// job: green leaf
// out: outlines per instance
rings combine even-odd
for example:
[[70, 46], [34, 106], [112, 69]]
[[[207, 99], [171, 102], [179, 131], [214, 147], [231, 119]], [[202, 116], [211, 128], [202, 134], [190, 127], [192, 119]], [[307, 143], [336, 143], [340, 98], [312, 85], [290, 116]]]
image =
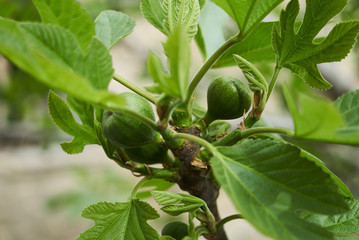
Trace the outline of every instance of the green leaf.
[[78, 115], [82, 123], [91, 127], [94, 127], [94, 109], [92, 105], [86, 102], [80, 100], [68, 95], [66, 100], [71, 109]]
[[190, 43], [189, 45], [187, 34], [184, 28], [180, 24], [169, 37], [167, 42], [164, 45], [165, 53], [169, 59], [169, 63], [170, 77], [165, 77], [168, 86], [172, 88], [171, 90], [174, 91], [176, 97], [180, 97], [184, 101], [186, 98], [189, 79], [189, 75], [191, 63], [191, 54]]
[[198, 209], [206, 204], [202, 199], [186, 194], [178, 193], [174, 193], [162, 191], [152, 191], [152, 195], [155, 200], [159, 205], [165, 206], [160, 209], [170, 215], [175, 216], [179, 215], [186, 212], [190, 212], [197, 211]]
[[111, 10], [107, 10], [101, 12], [97, 17], [95, 21], [96, 35], [106, 46], [109, 50], [120, 40], [130, 34], [133, 30], [135, 26], [135, 21], [127, 15], [121, 12]]
[[242, 34], [242, 35], [246, 35], [262, 21], [264, 17], [266, 17], [276, 6], [280, 4], [283, 0], [213, 0], [216, 4], [224, 10], [237, 24]]
[[[345, 107], [341, 110], [338, 110], [331, 101], [323, 97], [315, 96], [296, 92], [290, 91], [288, 87], [284, 84], [283, 92], [293, 120], [295, 128], [295, 137], [303, 139], [327, 142], [347, 144], [359, 144], [359, 131], [357, 130], [358, 126], [351, 126], [346, 124], [341, 113], [348, 111]], [[355, 118], [356, 114], [355, 109], [357, 106], [353, 100], [353, 116], [349, 118]], [[338, 100], [338, 106], [342, 100]], [[345, 99], [345, 95], [344, 97], [341, 99]], [[346, 100], [350, 102], [350, 99]]]
[[72, 32], [78, 41], [82, 49], [85, 51], [87, 50], [93, 37], [95, 34], [95, 27], [93, 21], [90, 16], [86, 11], [77, 1], [73, 0], [32, 0], [38, 10], [40, 14], [41, 18], [44, 23], [55, 24], [65, 28]]
[[78, 69], [82, 70], [82, 74], [88, 79], [90, 80], [92, 86], [97, 89], [107, 89], [108, 85], [111, 80], [114, 71], [112, 67], [112, 58], [109, 52], [100, 40], [94, 38], [90, 46], [89, 51], [85, 57], [84, 62], [80, 63], [79, 61], [78, 64], [80, 65]]
[[198, 0], [200, 7], [200, 9], [204, 9], [202, 8], [206, 5], [207, 1], [208, 0]]
[[[93, 45], [101, 45], [103, 49], [93, 50], [87, 54], [89, 56], [84, 56], [76, 40], [71, 33], [64, 29], [53, 25], [44, 25], [33, 23], [27, 23], [23, 24], [0, 18], [0, 52], [20, 68], [44, 83], [53, 88], [78, 97], [83, 100], [97, 99], [90, 95], [95, 92], [89, 84], [100, 76], [92, 71], [102, 69], [104, 73], [112, 71], [112, 67], [109, 66], [111, 58], [106, 47], [97, 40]], [[97, 60], [89, 66], [98, 64], [95, 70], [85, 65], [91, 58], [94, 62], [96, 57], [102, 54], [106, 56], [99, 59], [107, 59], [106, 63]], [[100, 85], [107, 85], [111, 78], [108, 77], [101, 80], [102, 84], [94, 83]], [[96, 56], [91, 56], [93, 52], [97, 52]], [[104, 64], [108, 67], [101, 69]], [[92, 79], [87, 79], [88, 75]]]
[[354, 234], [359, 233], [359, 200], [347, 200], [350, 210], [344, 214], [332, 215], [328, 215], [318, 214], [307, 212], [300, 213], [300, 217], [311, 223], [318, 225], [326, 229], [336, 235], [350, 235]]
[[97, 144], [98, 142], [97, 137], [92, 128], [87, 125], [80, 125], [74, 118], [69, 108], [65, 102], [54, 92], [50, 90], [48, 100], [48, 104], [51, 117], [56, 124], [65, 132], [74, 137], [73, 141], [69, 143], [62, 143], [61, 145], [64, 151], [70, 154], [74, 154], [82, 152], [85, 145], [90, 144]]
[[[0, 53], [11, 61], [17, 66], [51, 88], [66, 93], [91, 104], [95, 107], [117, 111], [122, 111], [139, 117], [137, 113], [133, 111], [126, 106], [126, 100], [117, 94], [111, 93], [101, 89], [97, 89], [92, 85], [92, 81], [103, 74], [99, 74], [101, 69], [105, 75], [113, 71], [109, 64], [112, 61], [103, 61], [101, 56], [100, 61], [94, 57], [86, 56], [85, 61], [80, 57], [83, 53], [79, 48], [73, 35], [65, 29], [54, 25], [32, 24], [28, 23], [22, 24], [13, 21], [0, 18]], [[90, 50], [91, 53], [95, 52], [100, 57], [103, 53], [104, 59], [111, 60], [108, 50], [101, 41], [94, 39], [94, 45], [100, 45], [103, 51], [95, 50]], [[107, 85], [110, 80], [104, 78], [97, 84], [102, 86]], [[87, 67], [85, 62], [92, 58], [94, 62]], [[90, 67], [98, 64], [96, 68]], [[87, 69], [85, 74], [83, 69]], [[98, 73], [93, 73], [94, 69]], [[95, 76], [91, 77], [92, 73]], [[82, 61], [77, 60], [82, 59]]]
[[250, 88], [253, 92], [257, 90], [262, 91], [267, 91], [268, 88], [267, 83], [265, 79], [258, 69], [252, 64], [240, 56], [238, 55], [234, 55], [234, 58], [237, 64], [242, 71], [248, 82]]
[[294, 146], [274, 140], [246, 139], [231, 147], [217, 147], [218, 151], [211, 160], [212, 166], [215, 176], [238, 210], [253, 226], [266, 235], [279, 240], [309, 239], [313, 240], [332, 239], [332, 234], [326, 230], [298, 218], [296, 212], [300, 210], [305, 210], [327, 214], [337, 214], [347, 211], [348, 207], [336, 184], [327, 173], [323, 172], [317, 163], [301, 157], [301, 150]]
[[106, 89], [112, 77], [113, 72], [112, 65], [112, 58], [107, 49], [98, 39], [94, 38], [91, 43], [87, 54], [83, 54], [76, 40], [71, 33], [62, 28], [52, 25], [45, 25], [33, 23], [20, 23], [19, 26], [21, 33], [28, 37], [28, 44], [31, 49], [39, 48], [35, 50], [38, 54], [43, 54], [48, 58], [52, 58], [52, 62], [57, 62], [65, 67], [67, 67], [88, 79], [93, 87], [99, 89]]
[[161, 0], [141, 0], [140, 7], [142, 15], [146, 18], [149, 23], [150, 23], [159, 30], [165, 34], [166, 34], [166, 29], [165, 31], [164, 25], [165, 17], [164, 12], [160, 3]]
[[175, 239], [169, 236], [162, 236], [161, 235], [160, 240], [175, 240]]
[[341, 11], [346, 4], [347, 0], [330, 1], [332, 0], [306, 0], [306, 10], [303, 22], [299, 30], [295, 32], [295, 21], [299, 11], [299, 4], [298, 0], [292, 0], [287, 6], [286, 10], [281, 12], [280, 23], [280, 28], [274, 28], [273, 33], [273, 44], [277, 57], [277, 65], [281, 67], [285, 67], [291, 70], [312, 87], [322, 89], [328, 89], [332, 85], [324, 79], [317, 68], [317, 64], [325, 62], [332, 62], [339, 61], [346, 57], [353, 45], [359, 29], [359, 21], [346, 22], [336, 25], [325, 39], [319, 42], [314, 39], [319, 32], [328, 22], [332, 18]]
[[207, 53], [206, 49], [205, 40], [201, 29], [199, 25], [198, 27], [198, 29], [197, 33], [194, 38], [199, 50], [202, 55], [202, 56], [205, 60], [207, 57]]
[[89, 144], [87, 140], [82, 137], [79, 137], [75, 136], [73, 140], [70, 142], [65, 142], [60, 144], [62, 150], [68, 154], [78, 154], [83, 152], [85, 146]]
[[157, 219], [159, 216], [155, 209], [145, 202], [138, 200], [132, 200], [131, 202], [123, 203], [113, 203], [101, 202], [90, 206], [83, 210], [82, 215], [85, 218], [91, 219], [95, 221], [95, 225], [80, 235], [77, 239], [80, 240], [110, 239], [123, 240], [152, 240], [159, 239], [159, 234], [146, 222], [149, 220]]
[[183, 27], [187, 33], [189, 38], [192, 39], [196, 35], [197, 31], [197, 26], [199, 18], [200, 12], [200, 6], [198, 0], [164, 0], [162, 5], [165, 17], [164, 23], [164, 27], [167, 35], [169, 35], [174, 32], [175, 32], [179, 25]]
[[359, 240], [359, 237], [351, 236], [336, 236], [335, 235], [334, 240]]
[[327, 168], [326, 167], [323, 162], [313, 155], [306, 151], [302, 149], [301, 150], [301, 157], [305, 158], [316, 163], [325, 173], [329, 174], [332, 179], [336, 184], [339, 188], [339, 190], [345, 197], [349, 199], [353, 199], [353, 195], [352, 194], [348, 188], [341, 179], [340, 179], [332, 172]]
[[151, 92], [160, 94], [161, 93], [165, 93], [169, 96], [176, 96], [180, 95], [177, 88], [176, 87], [175, 82], [171, 81], [169, 74], [164, 72], [163, 66], [161, 61], [159, 57], [153, 53], [151, 52], [150, 51], [147, 61], [147, 68], [155, 83], [155, 85], [154, 86], [146, 87], [146, 90]]
[[225, 29], [228, 23], [229, 18], [227, 14], [221, 9], [211, 1], [208, 1], [206, 5], [202, 10], [200, 15], [199, 24], [199, 28], [198, 32], [196, 36], [201, 34], [205, 45], [200, 48], [204, 56], [210, 56], [226, 41], [223, 30]]
[[341, 114], [344, 118], [346, 122], [347, 127], [359, 127], [359, 110], [358, 112], [359, 106], [359, 89], [354, 91], [346, 93], [338, 98], [334, 103], [334, 104], [339, 110]]
[[272, 41], [271, 39], [273, 27], [277, 22], [262, 22], [242, 41], [238, 43], [233, 46], [220, 57], [215, 64], [215, 67], [222, 67], [233, 66], [237, 63], [233, 59], [233, 54], [239, 55], [248, 61], [252, 63], [265, 62], [274, 62], [275, 58], [272, 47]]

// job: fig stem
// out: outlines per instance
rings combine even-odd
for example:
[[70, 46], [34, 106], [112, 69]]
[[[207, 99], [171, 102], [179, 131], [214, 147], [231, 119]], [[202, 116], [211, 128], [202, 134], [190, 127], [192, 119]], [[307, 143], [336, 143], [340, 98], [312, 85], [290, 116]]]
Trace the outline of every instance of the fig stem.
[[113, 74], [113, 79], [115, 80], [129, 89], [143, 97], [152, 103], [155, 104], [156, 100], [155, 97], [154, 97], [144, 90], [140, 88], [136, 85], [127, 80], [118, 74], [116, 73]]
[[228, 146], [232, 145], [236, 143], [242, 139], [246, 138], [252, 135], [264, 133], [275, 133], [282, 134], [290, 136], [294, 136], [294, 134], [293, 130], [283, 128], [275, 127], [257, 127], [255, 128], [251, 128], [246, 130], [238, 129], [235, 130], [225, 137], [213, 143], [214, 146]]
[[223, 229], [224, 224], [225, 224], [233, 220], [240, 219], [244, 219], [242, 215], [240, 214], [233, 214], [235, 215], [231, 215], [220, 220], [216, 225], [216, 229], [217, 231], [221, 229], [222, 227]]
[[137, 192], [141, 187], [141, 186], [152, 178], [152, 177], [153, 176], [150, 175], [146, 176], [138, 182], [136, 186], [134, 188], [131, 195], [131, 199], [136, 199]]
[[277, 80], [279, 73], [281, 69], [282, 68], [277, 65], [276, 65], [272, 78], [269, 85], [267, 96], [266, 102], [267, 102], [273, 90]]
[[238, 33], [229, 39], [219, 48], [217, 50], [204, 64], [195, 76], [191, 82], [188, 88], [187, 95], [186, 103], [189, 103], [195, 90], [199, 83], [207, 72], [219, 58], [219, 57], [231, 47], [235, 44], [241, 41], [243, 37], [240, 33]]

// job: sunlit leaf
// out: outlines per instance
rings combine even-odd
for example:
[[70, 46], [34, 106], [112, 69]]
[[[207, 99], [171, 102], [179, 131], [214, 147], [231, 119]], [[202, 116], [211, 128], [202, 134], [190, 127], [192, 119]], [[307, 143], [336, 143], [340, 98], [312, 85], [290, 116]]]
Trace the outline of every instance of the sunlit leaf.
[[328, 22], [332, 18], [341, 11], [348, 1], [340, 0], [335, 1], [329, 0], [306, 0], [306, 9], [304, 18], [299, 30], [295, 32], [295, 24], [296, 18], [299, 12], [299, 4], [298, 0], [292, 0], [281, 14], [280, 21], [280, 28], [274, 28], [273, 35], [273, 44], [277, 57], [277, 66], [290, 69], [312, 87], [320, 89], [327, 89], [332, 86], [322, 76], [317, 67], [319, 63], [339, 61], [346, 57], [353, 45], [359, 29], [359, 21], [346, 22], [338, 24], [334, 27], [325, 40], [319, 41], [319, 43], [315, 41], [315, 37], [319, 32]]
[[211, 160], [212, 168], [217, 179], [240, 213], [254, 226], [263, 233], [275, 239], [285, 240], [292, 239], [310, 239], [315, 240], [332, 239], [332, 234], [328, 231], [298, 218], [296, 212], [304, 209], [315, 212], [329, 214], [336, 214], [343, 213], [349, 209], [343, 196], [330, 176], [319, 167], [317, 163], [301, 156], [301, 150], [291, 145], [275, 140], [254, 140], [246, 139], [230, 147], [217, 147], [218, 151]]
[[119, 41], [123, 38], [130, 34], [133, 30], [135, 26], [135, 21], [127, 15], [121, 12], [111, 10], [107, 10], [100, 13], [95, 20], [96, 36], [105, 44], [108, 49], [110, 49]]
[[65, 28], [72, 32], [77, 39], [80, 45], [84, 51], [86, 51], [91, 42], [92, 38], [95, 34], [95, 27], [93, 21], [90, 16], [86, 11], [77, 1], [73, 0], [32, 0], [38, 10], [40, 14], [41, 18], [44, 23], [55, 24]]
[[155, 209], [145, 202], [138, 200], [132, 200], [131, 202], [123, 203], [113, 203], [101, 202], [90, 206], [83, 211], [82, 216], [95, 221], [95, 225], [80, 235], [77, 239], [80, 240], [110, 239], [123, 240], [154, 240], [159, 239], [159, 235], [156, 230], [151, 227], [147, 222], [148, 220], [157, 219], [159, 216]]

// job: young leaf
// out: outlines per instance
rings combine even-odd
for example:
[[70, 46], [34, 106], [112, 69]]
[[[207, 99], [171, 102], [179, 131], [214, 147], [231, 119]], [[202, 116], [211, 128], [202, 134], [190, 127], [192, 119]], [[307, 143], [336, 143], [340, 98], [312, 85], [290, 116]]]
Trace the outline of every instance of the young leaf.
[[62, 130], [70, 135], [74, 136], [73, 142], [67, 143], [62, 143], [61, 145], [64, 151], [70, 154], [74, 154], [82, 152], [85, 145], [90, 144], [97, 144], [98, 142], [97, 137], [92, 128], [87, 125], [80, 125], [74, 118], [69, 108], [65, 102], [54, 92], [50, 90], [48, 99], [48, 103], [50, 114], [53, 120]]
[[351, 210], [343, 214], [333, 215], [328, 215], [316, 214], [308, 212], [303, 212], [299, 216], [307, 221], [315, 224], [325, 228], [329, 231], [336, 235], [350, 235], [359, 233], [359, 200], [347, 200], [348, 204]]
[[[284, 95], [295, 125], [295, 137], [304, 139], [327, 142], [349, 144], [359, 144], [359, 132], [358, 125], [347, 125], [339, 110], [327, 99], [317, 96], [312, 96], [299, 93], [293, 94], [285, 84], [283, 90]], [[355, 110], [357, 104], [353, 101], [348, 104], [353, 103], [353, 106], [347, 105], [348, 109], [344, 106], [341, 112], [350, 112], [350, 109], [353, 109], [353, 115], [347, 120], [351, 121], [351, 118], [355, 118], [357, 114]], [[341, 100], [338, 100], [338, 105], [340, 105]], [[344, 95], [342, 99], [346, 99]]]
[[164, 45], [165, 53], [169, 59], [169, 63], [170, 77], [166, 77], [166, 84], [171, 87], [174, 92], [176, 97], [180, 97], [184, 101], [186, 98], [187, 90], [189, 79], [189, 75], [191, 63], [190, 45], [188, 40], [188, 36], [184, 28], [180, 24], [169, 37], [167, 42]]
[[298, 0], [292, 0], [288, 5], [285, 11], [282, 11], [280, 19], [280, 28], [274, 28], [273, 33], [273, 44], [277, 57], [277, 65], [291, 70], [304, 80], [308, 84], [312, 87], [322, 89], [327, 89], [332, 86], [324, 79], [317, 68], [317, 64], [327, 62], [339, 61], [346, 57], [353, 45], [359, 29], [359, 21], [354, 21], [341, 23], [335, 26], [325, 40], [315, 43], [315, 37], [319, 32], [327, 23], [330, 19], [340, 12], [346, 4], [347, 0], [339, 0], [335, 1], [327, 0], [306, 0], [306, 10], [303, 22], [298, 32], [294, 30], [296, 18], [299, 12], [299, 4]]
[[200, 12], [200, 6], [198, 0], [163, 0], [163, 7], [165, 18], [164, 23], [164, 27], [167, 35], [169, 35], [175, 31], [180, 24], [184, 28], [187, 33], [189, 38], [192, 39], [196, 35], [197, 31], [197, 26], [199, 18]]
[[164, 205], [165, 206], [160, 209], [162, 210], [170, 215], [175, 216], [182, 214], [182, 213], [196, 211], [201, 207], [206, 204], [202, 199], [186, 194], [179, 193], [175, 193], [160, 191], [152, 191], [152, 195], [156, 202], [160, 205]]
[[90, 206], [83, 210], [82, 215], [85, 218], [91, 219], [95, 221], [95, 225], [80, 235], [77, 239], [80, 240], [110, 239], [123, 240], [154, 240], [159, 239], [159, 235], [156, 230], [151, 227], [147, 222], [148, 220], [157, 219], [159, 216], [155, 209], [145, 202], [136, 199], [126, 203], [113, 203], [101, 202]]
[[169, 74], [164, 72], [163, 66], [161, 61], [159, 57], [153, 53], [151, 52], [150, 51], [147, 61], [147, 68], [155, 83], [155, 86], [147, 87], [146, 90], [156, 93], [165, 93], [169, 96], [175, 96], [179, 95], [178, 93], [178, 89], [176, 89], [176, 87], [175, 82], [169, 81], [167, 81], [171, 79], [170, 78]]
[[160, 3], [161, 0], [141, 0], [140, 7], [142, 15], [147, 19], [147, 21], [163, 33], [166, 34], [166, 29], [165, 31], [164, 25], [165, 17], [164, 12]]
[[107, 10], [100, 13], [97, 17], [95, 21], [96, 36], [105, 44], [108, 49], [110, 49], [120, 40], [130, 34], [133, 30], [135, 26], [135, 21], [127, 15], [121, 12], [111, 10]]
[[342, 213], [348, 210], [344, 197], [339, 191], [337, 186], [328, 174], [323, 171], [316, 163], [301, 156], [301, 150], [291, 145], [274, 140], [256, 140], [246, 139], [230, 147], [217, 147], [218, 151], [211, 160], [213, 170], [216, 178], [232, 200], [237, 209], [253, 226], [266, 235], [279, 240], [309, 239], [313, 240], [332, 239], [332, 234], [326, 230], [298, 218], [295, 212], [303, 209], [319, 213], [332, 214]]
[[42, 22], [51, 24], [55, 24], [65, 28], [72, 32], [78, 41], [82, 49], [82, 50], [86, 51], [91, 42], [92, 38], [95, 34], [95, 27], [93, 21], [88, 13], [81, 6], [77, 1], [73, 0], [32, 0], [38, 10], [41, 16]]
[[195, 35], [194, 39], [203, 58], [206, 59], [207, 57], [207, 52], [205, 42], [205, 40], [200, 26], [198, 26], [198, 30], [196, 35]]
[[233, 54], [239, 55], [243, 58], [252, 63], [265, 62], [274, 62], [275, 58], [272, 47], [272, 41], [271, 39], [273, 27], [278, 22], [262, 22], [242, 41], [238, 43], [233, 46], [220, 57], [215, 64], [215, 67], [219, 68], [220, 67], [234, 66], [236, 63], [233, 59]]
[[213, 0], [216, 4], [224, 10], [237, 24], [243, 36], [247, 35], [251, 30], [257, 26], [276, 6], [280, 4], [284, 0], [263, 0], [259, 1], [255, 0]]
[[257, 68], [249, 62], [240, 56], [238, 55], [234, 55], [234, 58], [237, 64], [242, 71], [248, 82], [250, 88], [253, 92], [257, 90], [263, 91], [267, 91], [268, 88], [266, 80]]

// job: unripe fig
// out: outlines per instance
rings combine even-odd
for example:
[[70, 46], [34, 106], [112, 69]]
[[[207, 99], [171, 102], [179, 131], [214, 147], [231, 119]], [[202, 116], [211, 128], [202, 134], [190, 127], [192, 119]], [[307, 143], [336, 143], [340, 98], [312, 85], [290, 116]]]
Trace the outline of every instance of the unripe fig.
[[206, 115], [204, 119], [207, 125], [213, 121], [219, 119], [234, 119], [243, 116], [244, 112], [248, 111], [251, 105], [251, 96], [248, 88], [238, 79], [234, 78], [230, 76], [221, 76], [214, 79], [210, 84], [207, 91], [207, 101], [208, 109]]
[[188, 225], [180, 221], [174, 221], [165, 225], [163, 229], [162, 230], [162, 236], [170, 236], [175, 239], [177, 240], [181, 240], [188, 235]]
[[[102, 124], [103, 132], [108, 141], [117, 146], [125, 148], [138, 147], [154, 142], [159, 133], [155, 131], [150, 127], [141, 121], [127, 113], [121, 112], [117, 112], [106, 110], [103, 115]], [[139, 113], [152, 120], [155, 121], [155, 116], [152, 108], [150, 104], [142, 97], [134, 93], [126, 92], [120, 94], [125, 100], [128, 108]]]

